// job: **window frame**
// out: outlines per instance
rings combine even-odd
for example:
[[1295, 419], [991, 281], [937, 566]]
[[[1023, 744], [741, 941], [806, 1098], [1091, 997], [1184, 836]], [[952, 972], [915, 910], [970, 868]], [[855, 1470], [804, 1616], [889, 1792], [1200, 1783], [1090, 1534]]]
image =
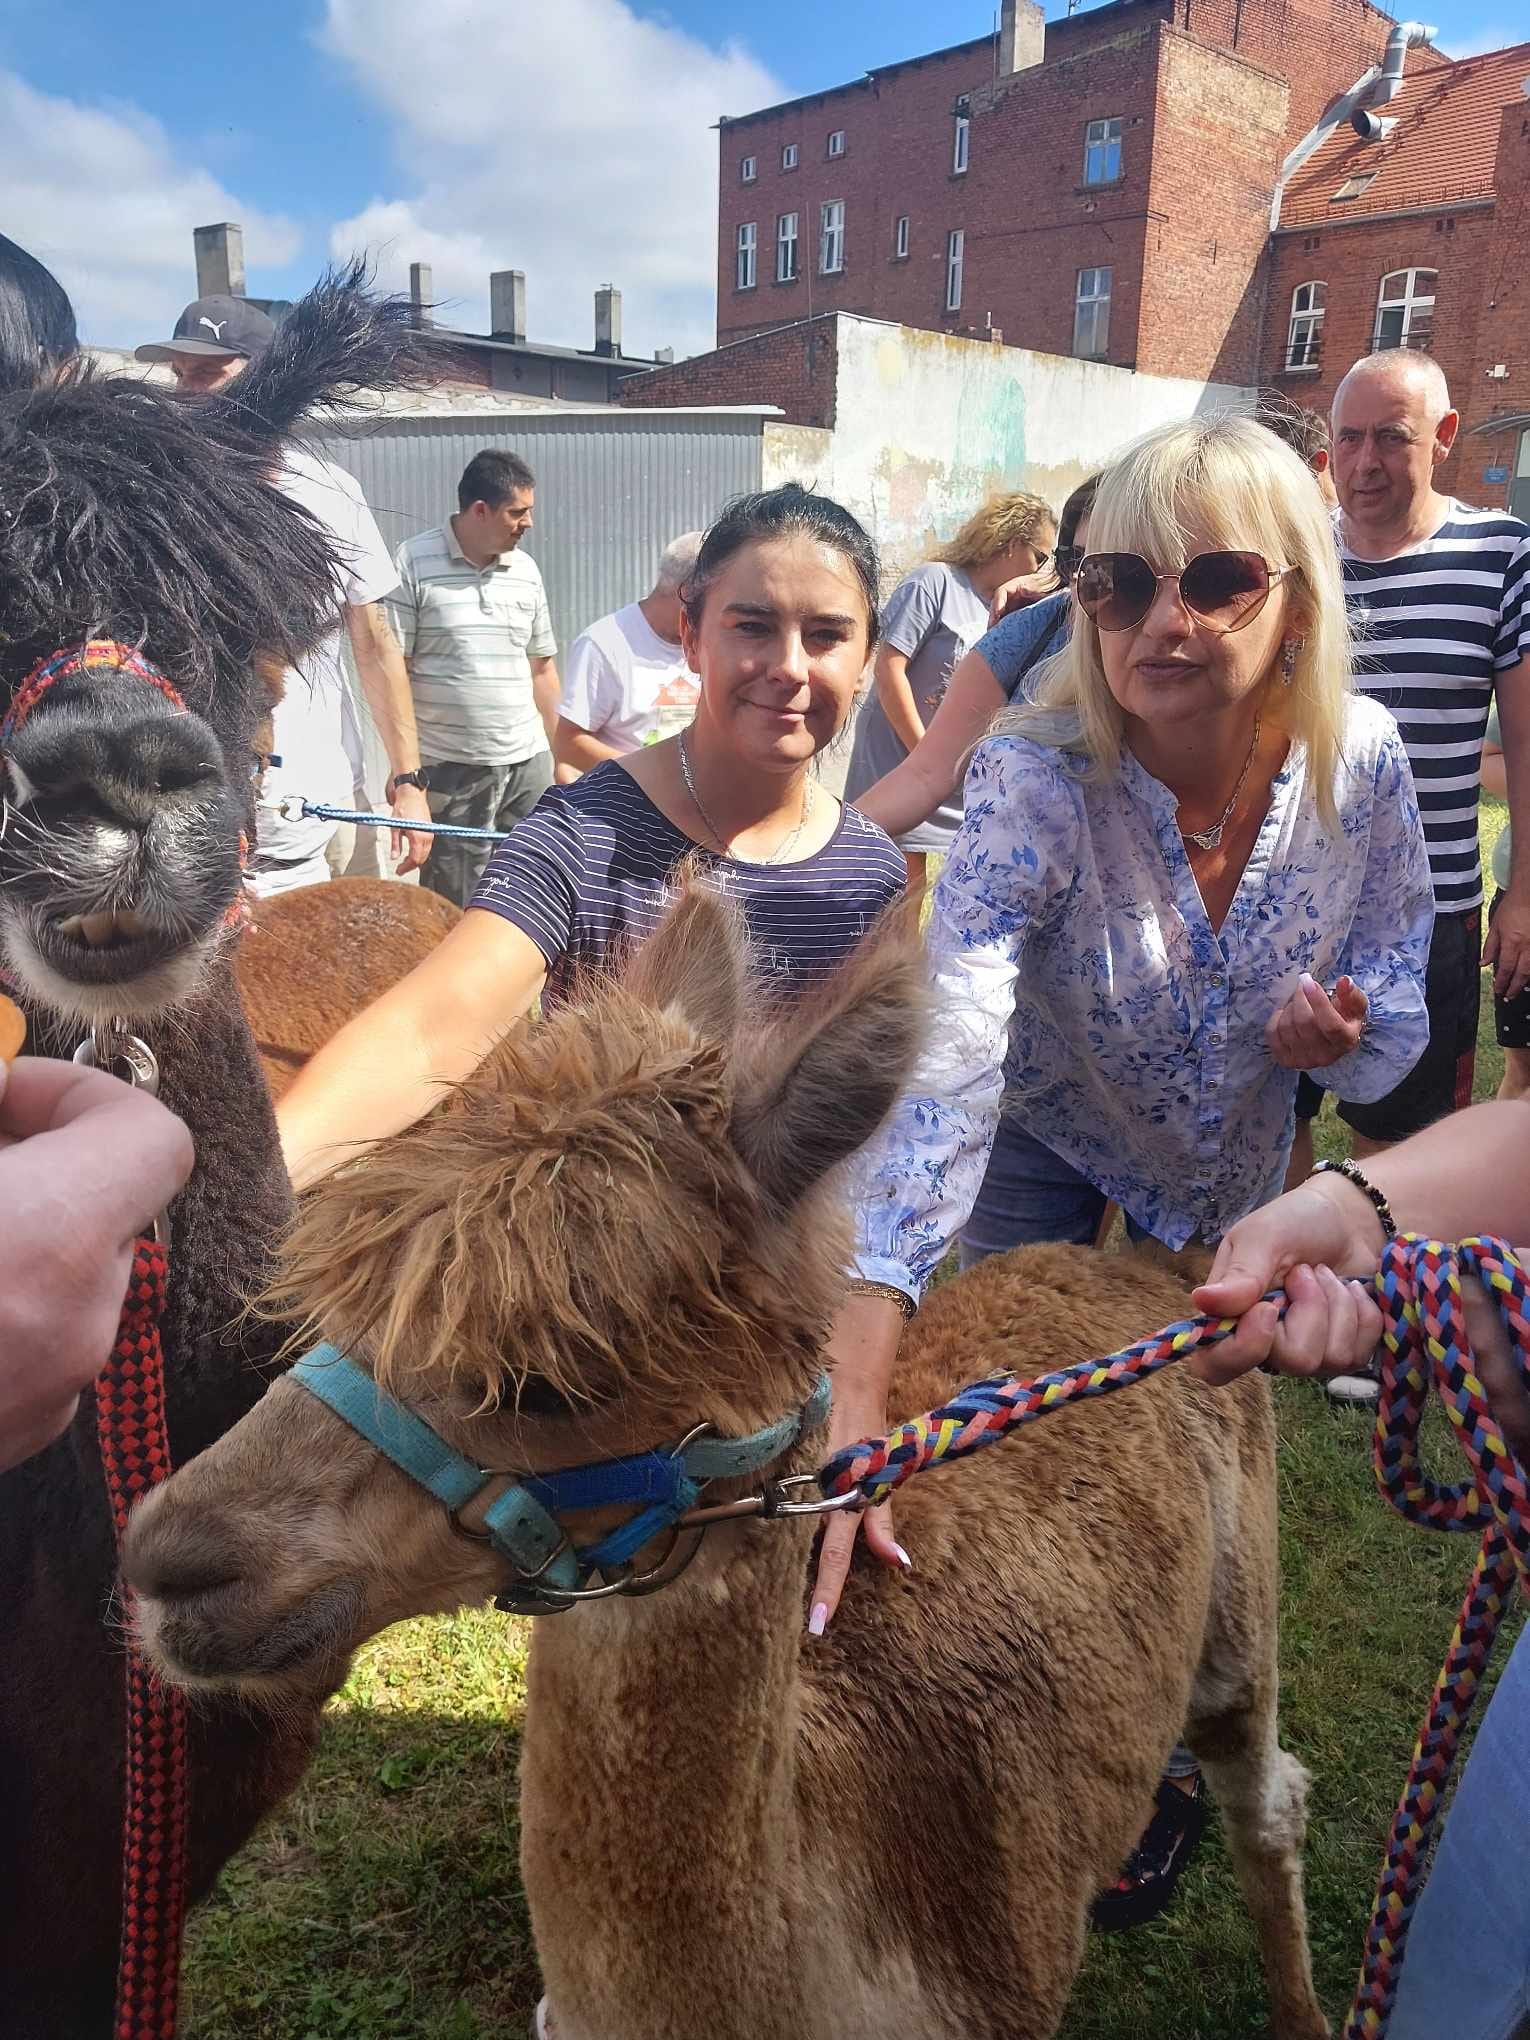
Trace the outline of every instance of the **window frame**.
[[[846, 224], [846, 208], [844, 199], [820, 201], [819, 267], [817, 272], [823, 276], [843, 274], [845, 269]], [[827, 260], [832, 234], [838, 259], [831, 265]], [[830, 212], [837, 213], [837, 219], [831, 229], [829, 218]]]
[[800, 157], [799, 145], [795, 142], [782, 144], [781, 155], [781, 171], [788, 172], [795, 170], [799, 167]]
[[[844, 157], [847, 151], [847, 134], [844, 129], [829, 131], [827, 139], [827, 158], [838, 159]], [[836, 140], [839, 146], [835, 148]]]
[[894, 223], [894, 241], [893, 260], [909, 260], [910, 244], [911, 216], [906, 214], [897, 217]]
[[[778, 214], [776, 225], [776, 251], [775, 282], [784, 284], [798, 281], [800, 274], [799, 248], [800, 240], [800, 213], [796, 210]], [[783, 268], [783, 257], [790, 248], [790, 270]], [[790, 236], [786, 235], [784, 230], [789, 220], [791, 224]]]
[[948, 314], [960, 311], [963, 291], [964, 253], [965, 231], [961, 228], [948, 230], [946, 263], [945, 310]]
[[971, 126], [970, 101], [964, 97], [957, 100], [953, 112], [953, 133], [951, 175], [958, 176], [967, 174], [970, 166], [970, 132]]
[[757, 287], [758, 221], [738, 223], [735, 242], [735, 291], [751, 290]]
[[[1087, 188], [1096, 188], [1120, 182], [1124, 177], [1124, 116], [1105, 116], [1088, 120], [1085, 127], [1083, 185]], [[1097, 151], [1101, 152], [1100, 168], [1109, 174], [1092, 174], [1092, 161]]]
[[[1317, 373], [1320, 368], [1321, 339], [1326, 315], [1326, 279], [1307, 279], [1293, 287], [1290, 302], [1284, 373]], [[1306, 303], [1298, 303], [1304, 293], [1309, 294]]]
[[740, 183], [745, 184], [750, 184], [757, 181], [758, 169], [758, 157], [752, 154], [740, 158]]
[[[1420, 265], [1386, 272], [1379, 281], [1370, 350], [1376, 352], [1392, 348], [1409, 348], [1426, 352], [1431, 350], [1433, 326], [1438, 293], [1439, 272], [1437, 268]], [[1383, 337], [1383, 324], [1388, 313], [1400, 313], [1397, 337]], [[1403, 295], [1386, 296], [1387, 284], [1398, 278], [1403, 279]], [[1426, 292], [1416, 290], [1416, 279], [1430, 278], [1430, 289]], [[1424, 330], [1422, 338], [1417, 337], [1420, 324]]]
[[[1108, 361], [1111, 299], [1113, 294], [1113, 265], [1082, 266], [1076, 273], [1072, 354], [1075, 359]], [[1086, 311], [1090, 314], [1089, 324], [1095, 342], [1088, 352], [1080, 346], [1081, 320]], [[1085, 278], [1093, 279], [1091, 291], [1086, 295]], [[1103, 305], [1103, 335], [1099, 330], [1102, 320], [1098, 308]], [[1103, 291], [1099, 290], [1099, 280], [1106, 279]]]

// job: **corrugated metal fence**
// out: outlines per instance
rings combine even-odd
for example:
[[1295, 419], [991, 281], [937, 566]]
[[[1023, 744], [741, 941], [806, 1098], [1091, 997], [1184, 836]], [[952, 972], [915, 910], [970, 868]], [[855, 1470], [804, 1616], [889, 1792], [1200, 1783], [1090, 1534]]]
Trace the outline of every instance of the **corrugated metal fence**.
[[662, 547], [682, 531], [707, 525], [727, 499], [760, 486], [763, 418], [746, 414], [615, 412], [389, 416], [357, 437], [320, 438], [316, 445], [358, 479], [389, 546], [443, 521], [456, 506], [457, 479], [473, 455], [486, 447], [505, 448], [526, 459], [537, 477], [535, 525], [525, 547], [542, 572], [560, 648], [592, 621], [648, 592]]

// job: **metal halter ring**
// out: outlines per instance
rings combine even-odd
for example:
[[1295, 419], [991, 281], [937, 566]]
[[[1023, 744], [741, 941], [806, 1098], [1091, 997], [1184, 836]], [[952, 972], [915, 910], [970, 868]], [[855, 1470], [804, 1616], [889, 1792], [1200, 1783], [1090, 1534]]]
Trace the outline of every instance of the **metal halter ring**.
[[73, 1052], [72, 1062], [83, 1067], [104, 1069], [118, 1075], [133, 1088], [144, 1090], [151, 1098], [158, 1095], [160, 1079], [159, 1064], [153, 1050], [140, 1038], [112, 1023], [105, 1027], [92, 1029]]

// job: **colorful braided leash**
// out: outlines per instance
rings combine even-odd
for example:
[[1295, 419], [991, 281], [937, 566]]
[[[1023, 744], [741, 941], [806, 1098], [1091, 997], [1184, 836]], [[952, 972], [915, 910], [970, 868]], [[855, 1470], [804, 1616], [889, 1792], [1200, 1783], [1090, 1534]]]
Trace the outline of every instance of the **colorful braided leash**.
[[[1373, 1453], [1377, 1482], [1390, 1504], [1410, 1520], [1441, 1531], [1481, 1531], [1482, 1544], [1394, 1818], [1367, 1937], [1357, 1993], [1343, 2040], [1382, 2040], [1393, 2007], [1410, 1921], [1424, 1880], [1429, 1835], [1496, 1636], [1517, 1582], [1530, 1591], [1530, 1494], [1486, 1401], [1465, 1329], [1460, 1284], [1462, 1267], [1480, 1278], [1499, 1309], [1523, 1384], [1530, 1390], [1530, 1288], [1509, 1246], [1481, 1236], [1450, 1247], [1414, 1235], [1389, 1242], [1370, 1288], [1384, 1315], [1384, 1354]], [[962, 1458], [1061, 1407], [1143, 1381], [1194, 1350], [1229, 1338], [1238, 1321], [1201, 1317], [1182, 1320], [1118, 1353], [1031, 1378], [999, 1373], [972, 1384], [940, 1407], [902, 1424], [885, 1437], [862, 1440], [835, 1453], [816, 1476], [826, 1498], [857, 1491], [873, 1506], [922, 1469]], [[1422, 1470], [1418, 1442], [1431, 1388], [1439, 1393], [1472, 1469], [1472, 1480], [1452, 1486], [1434, 1482]]]
[[[185, 1696], [163, 1686], [136, 1651], [129, 1649], [126, 1668], [122, 1915], [113, 2040], [175, 2040], [181, 1939], [185, 1911], [188, 1753]], [[170, 1473], [161, 1331], [168, 1266], [164, 1246], [146, 1237], [136, 1243], [131, 1277], [112, 1354], [96, 1385], [97, 1435], [116, 1537], [119, 1544], [133, 1503]], [[123, 1614], [131, 1614], [131, 1594], [122, 1586]]]

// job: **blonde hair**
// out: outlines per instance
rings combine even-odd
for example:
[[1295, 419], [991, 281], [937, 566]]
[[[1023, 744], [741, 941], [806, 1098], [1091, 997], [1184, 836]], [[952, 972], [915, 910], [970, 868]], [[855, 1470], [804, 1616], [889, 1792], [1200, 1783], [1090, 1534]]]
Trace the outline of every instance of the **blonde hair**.
[[[1342, 760], [1342, 738], [1354, 661], [1332, 526], [1305, 462], [1271, 432], [1246, 416], [1218, 414], [1155, 430], [1123, 451], [1104, 469], [1090, 521], [1090, 552], [1136, 551], [1162, 571], [1185, 564], [1190, 525], [1212, 546], [1259, 551], [1274, 566], [1296, 569], [1286, 580], [1288, 615], [1302, 637], [1288, 686], [1272, 664], [1260, 706], [1265, 717], [1307, 748], [1309, 778], [1325, 826], [1336, 827], [1335, 777]], [[1068, 647], [1037, 668], [1031, 699], [999, 713], [992, 733], [1011, 734], [1081, 754], [1089, 777], [1109, 777], [1119, 766], [1124, 719], [1105, 678], [1098, 628], [1077, 611]]]
[[1056, 519], [1049, 505], [1040, 497], [1023, 491], [995, 494], [963, 524], [952, 540], [930, 552], [929, 560], [964, 569], [980, 567], [1014, 543], [1023, 541], [1039, 552], [1050, 551], [1056, 529]]

